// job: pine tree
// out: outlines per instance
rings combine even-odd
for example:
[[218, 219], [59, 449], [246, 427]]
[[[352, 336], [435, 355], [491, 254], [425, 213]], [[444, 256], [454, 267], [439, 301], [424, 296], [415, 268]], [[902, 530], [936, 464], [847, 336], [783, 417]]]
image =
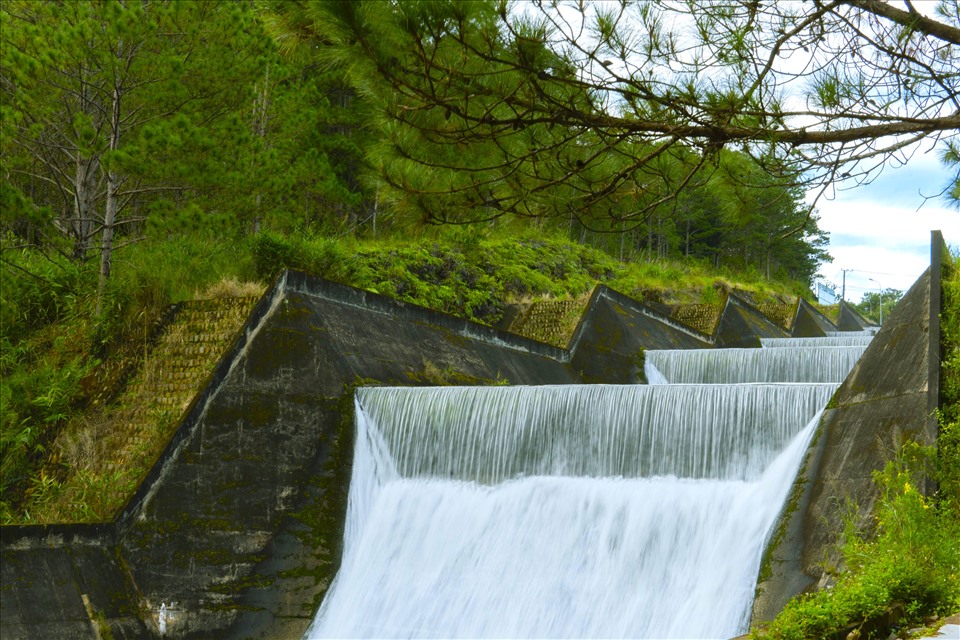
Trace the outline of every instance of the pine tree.
[[[213, 178], [229, 171], [230, 152], [246, 137], [239, 110], [250, 103], [252, 80], [266, 42], [250, 5], [243, 3], [206, 3], [165, 1], [123, 2], [115, 0], [34, 3], [14, 1], [0, 7], [3, 35], [2, 78], [4, 183], [6, 192], [23, 195], [21, 210], [50, 208], [52, 228], [72, 241], [74, 259], [83, 260], [96, 245], [99, 262], [99, 302], [112, 271], [113, 252], [118, 246], [144, 237], [148, 212], [183, 207], [185, 193], [210, 187]], [[33, 188], [38, 182], [45, 185], [43, 192]]]

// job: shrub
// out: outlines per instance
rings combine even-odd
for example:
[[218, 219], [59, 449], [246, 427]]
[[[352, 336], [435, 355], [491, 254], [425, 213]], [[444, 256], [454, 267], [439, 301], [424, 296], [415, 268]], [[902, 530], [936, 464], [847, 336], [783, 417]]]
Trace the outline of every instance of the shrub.
[[931, 467], [923, 462], [933, 456], [933, 450], [908, 444], [897, 459], [875, 474], [875, 480], [882, 493], [875, 507], [876, 534], [868, 539], [857, 533], [849, 523], [843, 554], [848, 567], [833, 588], [802, 596], [791, 601], [767, 629], [753, 632], [754, 637], [788, 639], [821, 638], [850, 624], [861, 623], [898, 603], [902, 604], [910, 622], [918, 622], [926, 615], [952, 613], [960, 608], [960, 520], [948, 510], [940, 509], [917, 489], [924, 473]]
[[2, 268], [0, 272], [0, 334], [14, 342], [26, 336], [31, 332], [74, 313], [82, 297], [92, 289], [89, 285], [85, 291], [84, 282], [93, 274], [90, 265], [70, 262], [58, 254], [48, 255], [32, 249], [4, 249], [2, 255]]

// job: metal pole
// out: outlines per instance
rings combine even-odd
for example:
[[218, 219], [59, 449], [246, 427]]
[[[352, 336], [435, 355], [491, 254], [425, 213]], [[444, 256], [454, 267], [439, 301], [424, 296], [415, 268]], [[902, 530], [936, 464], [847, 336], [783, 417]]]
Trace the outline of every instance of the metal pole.
[[841, 300], [845, 301], [846, 276], [846, 273], [850, 271], [856, 271], [853, 269], [841, 269], [843, 277]]

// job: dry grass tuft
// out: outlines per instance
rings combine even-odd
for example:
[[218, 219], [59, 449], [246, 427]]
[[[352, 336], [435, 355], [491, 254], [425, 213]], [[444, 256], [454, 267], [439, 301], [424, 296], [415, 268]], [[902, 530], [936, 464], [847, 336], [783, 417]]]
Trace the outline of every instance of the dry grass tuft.
[[263, 295], [266, 289], [265, 285], [258, 282], [240, 282], [235, 278], [225, 278], [207, 288], [205, 291], [196, 293], [195, 299], [208, 299], [242, 297], [259, 297]]

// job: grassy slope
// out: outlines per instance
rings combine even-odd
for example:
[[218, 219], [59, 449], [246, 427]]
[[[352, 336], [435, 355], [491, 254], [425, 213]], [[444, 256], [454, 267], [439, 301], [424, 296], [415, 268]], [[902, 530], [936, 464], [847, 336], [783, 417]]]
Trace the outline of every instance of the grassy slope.
[[765, 282], [754, 276], [718, 272], [692, 262], [623, 263], [600, 251], [558, 237], [528, 236], [489, 236], [474, 231], [442, 229], [415, 239], [394, 238], [370, 241], [262, 234], [254, 238], [231, 241], [212, 236], [180, 238], [129, 247], [118, 256], [102, 319], [92, 322], [95, 265], [73, 265], [32, 255], [4, 256], [42, 278], [27, 277], [17, 270], [4, 272], [1, 365], [4, 376], [2, 387], [3, 498], [0, 504], [0, 521], [10, 523], [109, 519], [138, 481], [147, 461], [99, 469], [97, 460], [85, 459], [82, 470], [62, 452], [84, 432], [102, 428], [106, 413], [98, 405], [131, 369], [139, 368], [152, 322], [170, 302], [210, 296], [209, 286], [227, 279], [267, 281], [282, 268], [296, 268], [327, 278], [484, 323], [496, 324], [506, 304], [519, 301], [583, 298], [598, 281], [635, 298], [653, 297], [664, 302], [721, 302], [720, 286], [735, 286], [765, 295], [803, 290], [797, 285]]

